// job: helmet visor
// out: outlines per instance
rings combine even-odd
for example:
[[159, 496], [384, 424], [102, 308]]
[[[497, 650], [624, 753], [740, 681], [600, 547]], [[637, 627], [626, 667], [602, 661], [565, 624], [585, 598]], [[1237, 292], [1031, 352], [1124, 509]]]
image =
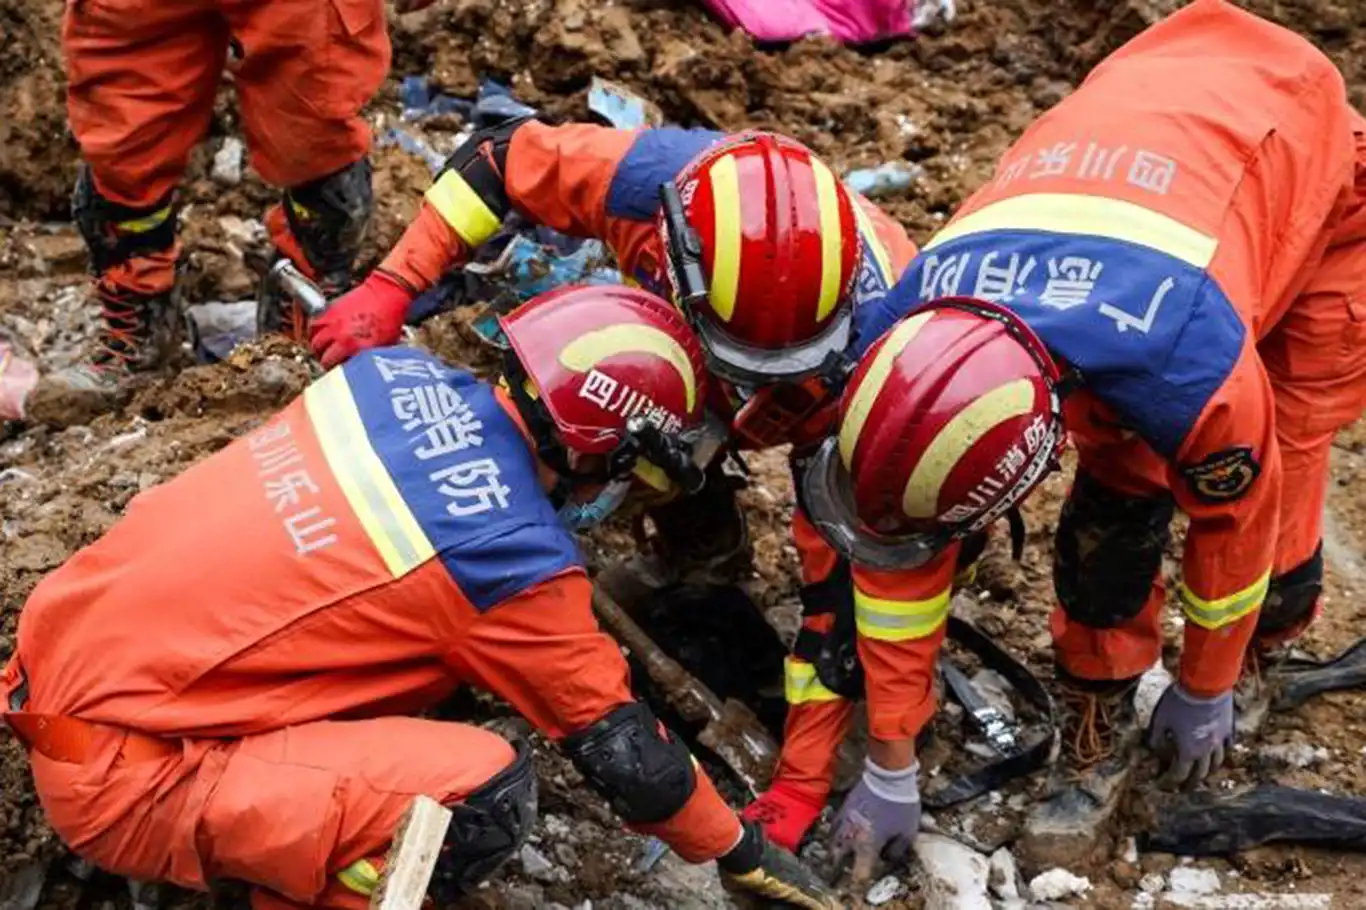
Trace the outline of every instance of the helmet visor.
[[758, 386], [779, 382], [796, 382], [822, 372], [826, 367], [832, 354], [841, 356], [849, 346], [851, 336], [852, 310], [846, 306], [835, 317], [830, 325], [820, 334], [805, 342], [779, 349], [766, 349], [750, 346], [731, 337], [707, 319], [697, 318], [689, 311], [691, 320], [708, 358], [708, 364], [717, 377], [739, 385]]
[[838, 454], [838, 439], [830, 436], [810, 461], [801, 480], [800, 501], [818, 532], [837, 552], [856, 563], [878, 570], [914, 569], [926, 565], [953, 541], [954, 535], [948, 530], [891, 537], [875, 534], [859, 523], [855, 507], [851, 479]]

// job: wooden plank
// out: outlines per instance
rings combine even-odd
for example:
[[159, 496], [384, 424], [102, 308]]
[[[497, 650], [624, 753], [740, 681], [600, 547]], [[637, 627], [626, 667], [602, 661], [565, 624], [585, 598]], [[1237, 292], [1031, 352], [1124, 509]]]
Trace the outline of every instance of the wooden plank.
[[371, 898], [370, 910], [421, 910], [441, 850], [452, 818], [452, 811], [428, 796], [417, 796], [400, 821], [379, 882]]

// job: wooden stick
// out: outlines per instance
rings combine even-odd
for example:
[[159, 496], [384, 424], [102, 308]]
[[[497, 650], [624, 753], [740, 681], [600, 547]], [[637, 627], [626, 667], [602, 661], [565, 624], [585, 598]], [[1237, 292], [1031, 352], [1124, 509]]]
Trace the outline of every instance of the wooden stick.
[[415, 798], [399, 822], [384, 869], [370, 902], [371, 910], [421, 910], [442, 847], [453, 816], [452, 811], [429, 797], [420, 795]]

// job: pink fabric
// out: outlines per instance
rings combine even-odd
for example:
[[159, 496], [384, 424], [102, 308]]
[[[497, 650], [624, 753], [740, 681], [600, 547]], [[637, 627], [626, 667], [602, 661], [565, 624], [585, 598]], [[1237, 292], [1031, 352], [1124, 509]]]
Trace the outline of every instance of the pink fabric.
[[910, 3], [906, 0], [704, 0], [705, 5], [727, 25], [741, 28], [760, 41], [782, 41], [793, 40], [809, 34], [829, 34], [841, 41], [859, 43], [912, 34]]

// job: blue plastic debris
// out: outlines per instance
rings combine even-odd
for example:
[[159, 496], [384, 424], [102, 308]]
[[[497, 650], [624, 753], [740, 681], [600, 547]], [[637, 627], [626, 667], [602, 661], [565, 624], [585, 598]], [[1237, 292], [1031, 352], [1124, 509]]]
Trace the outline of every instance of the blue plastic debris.
[[406, 76], [402, 81], [400, 87], [400, 96], [403, 106], [401, 118], [405, 121], [414, 121], [442, 114], [457, 114], [464, 117], [468, 117], [474, 105], [471, 101], [442, 94], [433, 95], [427, 77], [423, 76]]
[[843, 179], [848, 187], [866, 196], [873, 197], [905, 189], [923, 174], [923, 169], [912, 163], [901, 161], [891, 161], [874, 168], [857, 169], [846, 173]]
[[587, 101], [590, 111], [598, 114], [613, 126], [623, 129], [632, 129], [660, 125], [663, 118], [657, 107], [624, 87], [594, 75], [591, 83]]
[[380, 138], [379, 145], [395, 144], [404, 150], [423, 159], [434, 174], [444, 165], [445, 157], [436, 151], [422, 138], [398, 126], [389, 126]]

